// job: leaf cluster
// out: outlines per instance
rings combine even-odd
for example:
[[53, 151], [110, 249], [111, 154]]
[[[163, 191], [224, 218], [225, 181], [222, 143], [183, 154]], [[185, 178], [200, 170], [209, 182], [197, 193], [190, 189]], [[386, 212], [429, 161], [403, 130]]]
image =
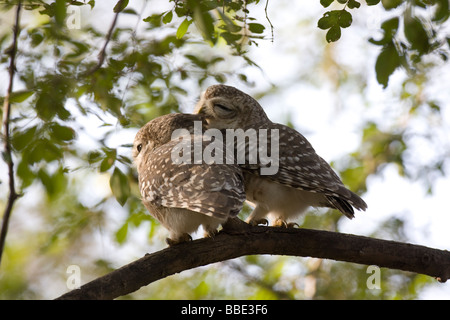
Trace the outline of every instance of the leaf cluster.
[[[378, 82], [386, 89], [389, 79], [395, 70], [403, 68], [410, 73], [416, 72], [420, 63], [426, 55], [434, 54], [447, 62], [450, 50], [450, 41], [448, 36], [443, 38], [438, 31], [448, 20], [450, 13], [448, 0], [421, 1], [387, 0], [367, 0], [366, 4], [371, 7], [381, 3], [385, 11], [394, 11], [395, 15], [381, 23], [381, 28], [384, 36], [378, 40], [372, 38], [368, 41], [375, 45], [381, 46], [381, 50], [376, 61], [375, 68]], [[327, 30], [326, 37], [327, 42], [335, 42], [341, 38], [341, 29], [349, 27], [352, 23], [352, 14], [346, 9], [358, 9], [361, 4], [355, 0], [336, 0], [339, 4], [344, 5], [343, 9], [327, 11], [318, 22], [318, 28]], [[335, 0], [320, 0], [321, 5], [328, 8]]]
[[[186, 1], [176, 1], [172, 10], [167, 11], [157, 14], [153, 14], [143, 20], [154, 26], [169, 25], [172, 23], [176, 25], [176, 35], [177, 39], [182, 39], [187, 33], [192, 23], [200, 33], [204, 41], [212, 45], [219, 43], [221, 40], [234, 49], [238, 55], [244, 54], [246, 45], [256, 44], [255, 39], [261, 39], [265, 28], [262, 24], [255, 22], [255, 18], [250, 17], [248, 7], [259, 2], [254, 0], [250, 1], [201, 1], [190, 0]], [[176, 16], [181, 23], [174, 22]]]

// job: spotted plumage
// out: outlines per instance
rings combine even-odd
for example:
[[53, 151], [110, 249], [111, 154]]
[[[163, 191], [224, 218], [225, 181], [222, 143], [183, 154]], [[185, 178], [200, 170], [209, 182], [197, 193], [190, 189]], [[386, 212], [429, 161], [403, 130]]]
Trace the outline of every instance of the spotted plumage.
[[278, 167], [275, 173], [268, 175], [262, 175], [260, 170], [263, 165], [260, 161], [256, 165], [240, 164], [244, 171], [246, 195], [247, 199], [255, 205], [255, 209], [249, 217], [248, 222], [255, 224], [261, 222], [268, 214], [272, 215], [276, 225], [286, 226], [288, 220], [296, 217], [310, 206], [319, 207], [328, 207], [337, 209], [350, 218], [354, 218], [354, 209], [364, 210], [368, 207], [360, 197], [346, 188], [338, 176], [326, 161], [317, 154], [312, 146], [302, 134], [292, 128], [270, 121], [263, 109], [254, 98], [233, 87], [222, 85], [215, 85], [210, 87], [205, 91], [197, 105], [195, 112], [205, 117], [207, 123], [206, 128], [256, 130], [267, 130], [268, 135], [277, 133], [277, 139], [267, 139], [266, 151], [270, 151], [274, 142], [278, 148]]
[[[182, 143], [194, 150], [194, 143], [200, 143], [202, 150], [212, 142], [194, 134], [194, 120], [201, 124], [203, 120], [199, 115], [179, 114], [171, 114], [153, 119], [138, 131], [133, 146], [133, 154], [139, 177], [139, 184], [143, 203], [151, 214], [170, 231], [170, 237], [166, 240], [170, 245], [189, 240], [190, 234], [194, 232], [202, 225], [206, 235], [210, 236], [217, 232], [217, 228], [229, 218], [237, 215], [242, 207], [245, 197], [242, 172], [238, 166], [234, 165], [216, 163], [210, 164], [203, 162], [195, 165], [193, 152], [188, 154], [189, 161], [178, 163], [173, 160], [181, 154], [177, 151]], [[187, 135], [172, 139], [172, 134], [175, 129], [187, 129]]]

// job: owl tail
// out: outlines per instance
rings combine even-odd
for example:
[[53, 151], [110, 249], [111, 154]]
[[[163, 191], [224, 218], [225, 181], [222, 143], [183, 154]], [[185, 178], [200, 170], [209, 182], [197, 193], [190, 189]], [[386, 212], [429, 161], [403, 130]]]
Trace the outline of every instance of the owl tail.
[[332, 207], [338, 210], [350, 219], [354, 218], [354, 211], [353, 207], [364, 212], [367, 208], [367, 204], [357, 195], [349, 190], [350, 193], [349, 196], [345, 198], [341, 197], [333, 196], [326, 196], [327, 199]]

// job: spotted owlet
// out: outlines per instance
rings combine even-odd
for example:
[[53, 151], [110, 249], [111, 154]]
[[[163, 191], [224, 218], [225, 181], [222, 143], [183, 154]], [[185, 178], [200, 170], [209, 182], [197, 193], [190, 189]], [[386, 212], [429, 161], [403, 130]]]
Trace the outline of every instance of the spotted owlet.
[[[202, 95], [194, 111], [206, 118], [207, 128], [228, 129], [241, 129], [247, 137], [251, 137], [252, 131], [256, 138], [257, 146], [252, 146], [252, 141], [244, 143], [249, 147], [245, 151], [245, 163], [239, 163], [244, 172], [246, 198], [256, 206], [246, 221], [253, 224], [266, 222], [265, 217], [270, 214], [276, 226], [291, 226], [295, 223], [286, 223], [302, 213], [310, 206], [335, 208], [349, 218], [354, 218], [354, 209], [365, 210], [368, 206], [359, 196], [347, 189], [328, 163], [318, 155], [305, 137], [294, 129], [271, 121], [257, 101], [250, 96], [233, 87], [224, 85], [212, 85]], [[250, 163], [249, 153], [251, 148], [258, 151], [257, 160]], [[272, 163], [267, 162], [263, 163], [264, 155], [269, 153], [273, 156]], [[261, 171], [270, 164], [275, 167], [267, 173]], [[265, 140], [261, 139], [261, 133], [265, 133]]]
[[[193, 135], [194, 120], [201, 125], [202, 117], [198, 115], [188, 114], [171, 114], [154, 119], [149, 122], [138, 131], [135, 138], [132, 151], [139, 178], [139, 185], [143, 203], [153, 217], [171, 232], [166, 242], [171, 245], [190, 240], [190, 234], [196, 231], [201, 224], [207, 236], [211, 236], [217, 232], [217, 228], [229, 218], [237, 215], [241, 209], [245, 198], [245, 193], [241, 169], [237, 165], [222, 163], [212, 163], [208, 164], [203, 161], [198, 164], [191, 161], [193, 154], [191, 147], [200, 138], [201, 151], [211, 142]], [[177, 129], [184, 129], [189, 139], [185, 140], [186, 136], [172, 137], [172, 133]], [[180, 156], [184, 153], [184, 161], [180, 161]], [[188, 149], [180, 148], [181, 145]], [[181, 144], [186, 141], [187, 145]]]

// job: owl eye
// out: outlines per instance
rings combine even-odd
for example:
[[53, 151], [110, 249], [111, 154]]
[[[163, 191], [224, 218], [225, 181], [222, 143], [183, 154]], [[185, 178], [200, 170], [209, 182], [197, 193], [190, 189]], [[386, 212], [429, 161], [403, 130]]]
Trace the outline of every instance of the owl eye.
[[140, 145], [137, 145], [137, 149], [139, 153], [142, 149], [142, 144], [138, 144]]
[[222, 111], [228, 112], [232, 112], [233, 110], [230, 108], [221, 104], [216, 103], [215, 105], [214, 103], [214, 107], [220, 109]]
[[219, 103], [215, 103], [214, 106], [214, 111], [217, 117], [224, 119], [230, 119], [235, 117], [236, 115], [236, 110], [233, 108], [231, 108]]

